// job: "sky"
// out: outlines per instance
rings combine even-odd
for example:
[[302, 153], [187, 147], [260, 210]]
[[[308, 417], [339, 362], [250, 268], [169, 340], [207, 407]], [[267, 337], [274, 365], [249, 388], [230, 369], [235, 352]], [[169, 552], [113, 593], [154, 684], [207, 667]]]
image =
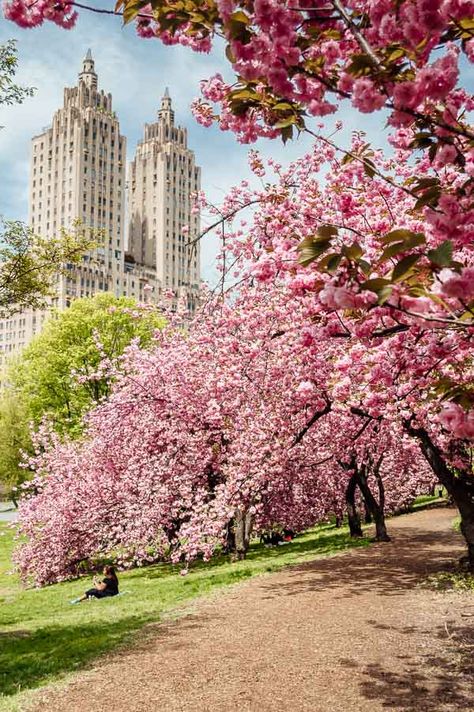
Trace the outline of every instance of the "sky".
[[[26, 220], [28, 187], [30, 139], [51, 123], [53, 112], [63, 104], [63, 87], [75, 85], [87, 49], [91, 48], [99, 78], [99, 87], [112, 94], [114, 108], [119, 116], [121, 131], [127, 138], [129, 160], [134, 155], [136, 143], [142, 138], [144, 123], [154, 121], [165, 87], [169, 87], [178, 124], [188, 127], [189, 146], [195, 151], [197, 163], [202, 167], [202, 186], [211, 201], [218, 205], [230, 187], [250, 177], [247, 159], [249, 147], [238, 143], [233, 134], [221, 131], [218, 127], [204, 128], [197, 124], [190, 112], [191, 101], [199, 95], [199, 81], [218, 72], [230, 79], [229, 66], [219, 45], [208, 55], [194, 53], [187, 48], [163, 46], [159, 40], [137, 38], [133, 26], [123, 27], [120, 18], [80, 11], [78, 23], [72, 31], [63, 30], [50, 22], [31, 30], [22, 29], [0, 16], [0, 44], [11, 38], [17, 40], [19, 67], [16, 79], [17, 83], [37, 88], [35, 95], [20, 106], [2, 107], [0, 113], [0, 171], [0, 217]], [[260, 140], [256, 145], [265, 158], [271, 156], [284, 165], [302, 155], [311, 145], [310, 137], [302, 137], [285, 145], [278, 140]], [[352, 128], [364, 128], [377, 145], [381, 144], [380, 116], [362, 117], [347, 107], [337, 118], [342, 118], [346, 127], [346, 139]], [[203, 240], [201, 247], [201, 270], [203, 278], [212, 283], [216, 280], [215, 263], [218, 242], [210, 235]], [[101, 6], [111, 7], [112, 3], [104, 1]], [[335, 118], [328, 119], [329, 130]]]

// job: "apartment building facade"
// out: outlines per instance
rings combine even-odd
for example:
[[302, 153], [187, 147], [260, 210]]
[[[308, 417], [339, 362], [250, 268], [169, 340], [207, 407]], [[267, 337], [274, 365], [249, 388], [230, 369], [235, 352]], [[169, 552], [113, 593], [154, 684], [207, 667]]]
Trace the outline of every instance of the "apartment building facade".
[[168, 93], [163, 99], [157, 123], [145, 126], [145, 139], [139, 146], [130, 170], [130, 225], [129, 246], [126, 250], [125, 208], [126, 204], [126, 138], [121, 134], [119, 122], [112, 105], [112, 95], [99, 89], [94, 61], [90, 49], [83, 61], [77, 85], [64, 90], [64, 104], [54, 114], [52, 124], [32, 139], [28, 222], [34, 232], [45, 237], [57, 235], [61, 228], [70, 229], [76, 220], [98, 232], [98, 247], [84, 256], [80, 263], [65, 265], [64, 274], [58, 274], [54, 294], [47, 310], [27, 310], [0, 321], [0, 355], [3, 359], [25, 347], [40, 330], [53, 308], [66, 309], [74, 298], [89, 296], [103, 291], [136, 298], [140, 301], [158, 301], [164, 290], [171, 289], [177, 296], [186, 297], [192, 311], [196, 303], [199, 280], [199, 246], [189, 260], [184, 242], [190, 239], [181, 232], [183, 224], [192, 224], [192, 235], [199, 231], [199, 218], [191, 213], [191, 193], [200, 188], [200, 169], [195, 166], [194, 155], [187, 147], [186, 129], [174, 126], [174, 114]]
[[137, 145], [135, 156], [130, 165], [128, 176], [128, 188], [129, 252], [138, 263], [155, 270], [163, 290], [169, 290], [186, 301], [191, 312], [195, 309], [199, 295], [200, 275], [200, 245], [197, 239], [200, 227], [199, 215], [192, 210], [193, 195], [201, 189], [201, 169], [196, 165], [194, 152], [188, 148], [186, 128], [175, 125], [175, 116], [168, 89], [162, 99], [156, 122], [145, 125], [144, 138]]

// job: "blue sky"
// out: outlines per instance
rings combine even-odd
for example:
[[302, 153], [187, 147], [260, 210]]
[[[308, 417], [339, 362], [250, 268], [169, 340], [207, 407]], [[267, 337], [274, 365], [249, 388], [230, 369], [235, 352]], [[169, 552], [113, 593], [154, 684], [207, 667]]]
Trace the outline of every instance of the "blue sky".
[[[17, 81], [37, 88], [36, 94], [22, 105], [3, 108], [0, 113], [0, 124], [6, 127], [0, 131], [0, 215], [9, 218], [26, 219], [30, 138], [51, 123], [53, 112], [63, 104], [63, 87], [75, 85], [86, 50], [91, 48], [99, 77], [99, 86], [112, 93], [114, 107], [118, 114], [122, 133], [127, 136], [129, 158], [133, 155], [136, 143], [141, 138], [144, 123], [154, 120], [165, 87], [169, 86], [176, 114], [177, 122], [188, 127], [190, 147], [195, 151], [198, 163], [202, 168], [203, 188], [214, 203], [218, 203], [230, 187], [248, 177], [247, 155], [249, 147], [238, 144], [232, 134], [222, 132], [216, 127], [205, 129], [197, 124], [190, 113], [190, 103], [199, 93], [199, 80], [218, 72], [230, 78], [228, 66], [218, 47], [209, 55], [198, 54], [181, 47], [166, 47], [156, 40], [144, 40], [137, 37], [133, 27], [122, 28], [120, 19], [81, 11], [77, 26], [73, 31], [65, 31], [50, 23], [31, 30], [23, 30], [0, 16], [0, 43], [10, 38], [17, 39], [20, 63]], [[310, 144], [308, 137], [283, 145], [278, 141], [260, 141], [257, 146], [265, 156], [272, 156], [284, 164], [301, 155]], [[381, 116], [360, 117], [350, 109], [337, 116], [344, 120], [347, 128], [364, 127], [376, 144], [382, 140], [376, 128]], [[214, 261], [217, 248], [215, 240], [209, 235], [202, 244], [202, 276], [214, 282]], [[113, 6], [104, 1], [103, 6]]]

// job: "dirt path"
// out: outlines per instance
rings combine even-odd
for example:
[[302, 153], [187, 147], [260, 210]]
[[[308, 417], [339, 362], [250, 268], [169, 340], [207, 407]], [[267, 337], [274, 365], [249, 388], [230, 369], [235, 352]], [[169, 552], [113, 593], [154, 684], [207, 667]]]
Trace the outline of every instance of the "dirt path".
[[158, 626], [152, 638], [80, 674], [65, 687], [37, 694], [35, 710], [78, 712], [100, 709], [128, 712], [375, 712], [389, 709], [401, 712], [474, 711], [474, 595], [438, 593], [415, 586], [425, 575], [441, 569], [461, 552], [461, 538], [451, 530], [454, 510], [436, 509], [390, 520], [392, 542], [297, 566], [269, 576], [253, 579], [196, 604], [192, 614], [173, 623]]

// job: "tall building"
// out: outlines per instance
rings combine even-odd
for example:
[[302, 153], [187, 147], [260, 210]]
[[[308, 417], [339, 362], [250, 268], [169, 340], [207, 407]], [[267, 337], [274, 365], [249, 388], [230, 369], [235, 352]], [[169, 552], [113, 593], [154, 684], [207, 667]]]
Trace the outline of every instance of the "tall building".
[[199, 240], [192, 244], [199, 233], [199, 216], [192, 213], [192, 194], [200, 190], [200, 168], [196, 166], [194, 152], [188, 148], [186, 128], [175, 125], [175, 118], [168, 90], [166, 90], [155, 123], [145, 125], [144, 138], [137, 146], [135, 157], [129, 167], [128, 186], [129, 251], [137, 263], [155, 270], [163, 290], [170, 290], [187, 300], [188, 308], [193, 311], [197, 302], [200, 280], [200, 249]]
[[[54, 296], [50, 299], [51, 307], [66, 308], [74, 297], [90, 296], [101, 291], [113, 292], [116, 296], [132, 296], [144, 302], [150, 292], [158, 295], [159, 287], [154, 266], [146, 262], [139, 264], [125, 253], [125, 193], [126, 139], [120, 132], [119, 122], [112, 106], [111, 94], [98, 89], [98, 79], [90, 49], [83, 61], [77, 85], [64, 90], [64, 106], [55, 112], [51, 126], [32, 139], [29, 199], [29, 224], [36, 234], [46, 237], [56, 236], [61, 227], [70, 228], [78, 218], [85, 226], [102, 230], [105, 239], [98, 248], [84, 256], [81, 264], [66, 264], [66, 274], [58, 275]], [[50, 310], [26, 310], [7, 319], [0, 320], [0, 354], [8, 355], [23, 348], [41, 328]]]
[[[101, 275], [90, 275], [88, 291], [101, 291], [106, 287], [115, 292], [124, 250], [124, 211], [126, 138], [120, 134], [119, 122], [112, 108], [112, 96], [98, 89], [98, 80], [90, 49], [84, 60], [77, 87], [64, 89], [64, 106], [55, 112], [51, 126], [32, 139], [32, 156], [29, 199], [29, 223], [35, 232], [45, 237], [56, 235], [59, 228], [71, 226], [78, 218], [88, 227], [104, 229], [105, 243], [94, 257], [102, 263]], [[66, 292], [77, 291], [71, 279], [66, 279]]]

